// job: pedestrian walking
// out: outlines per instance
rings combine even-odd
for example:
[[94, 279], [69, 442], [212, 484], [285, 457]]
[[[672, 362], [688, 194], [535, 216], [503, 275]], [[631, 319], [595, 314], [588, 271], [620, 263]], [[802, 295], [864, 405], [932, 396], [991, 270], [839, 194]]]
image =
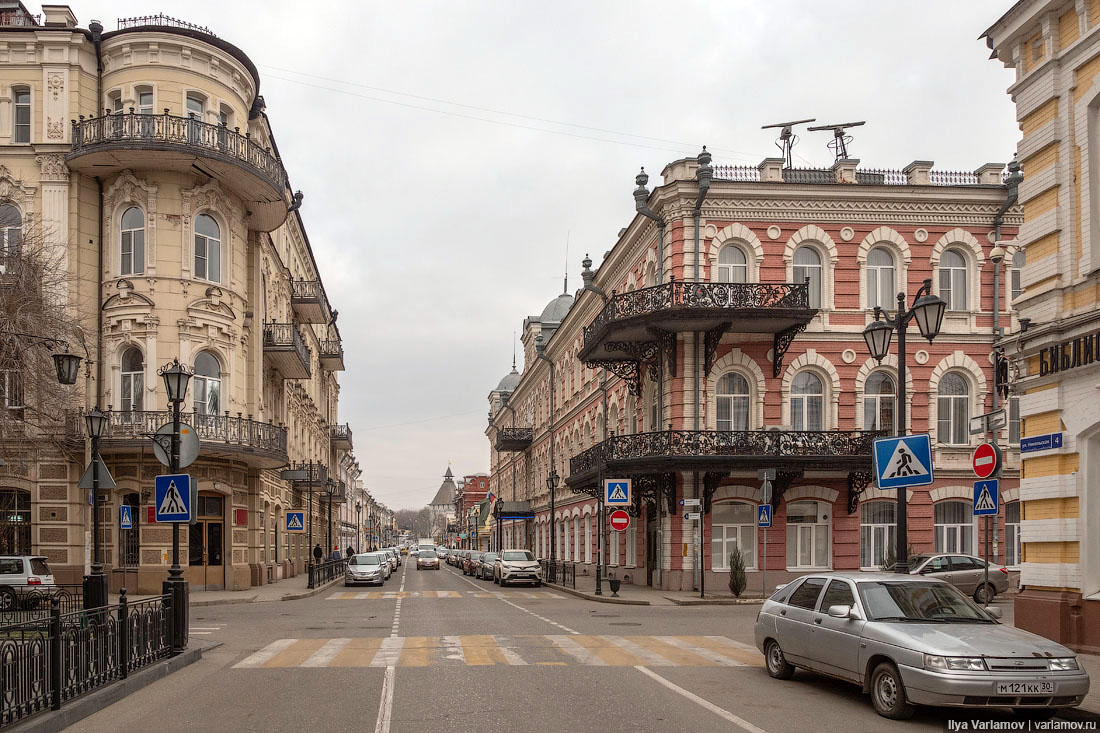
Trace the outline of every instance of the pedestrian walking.
[[350, 559], [354, 554], [354, 552], [353, 548], [349, 543], [349, 545], [346, 552], [346, 557]]
[[320, 564], [322, 560], [323, 556], [323, 551], [319, 543], [317, 543], [313, 551], [313, 556], [316, 564]]

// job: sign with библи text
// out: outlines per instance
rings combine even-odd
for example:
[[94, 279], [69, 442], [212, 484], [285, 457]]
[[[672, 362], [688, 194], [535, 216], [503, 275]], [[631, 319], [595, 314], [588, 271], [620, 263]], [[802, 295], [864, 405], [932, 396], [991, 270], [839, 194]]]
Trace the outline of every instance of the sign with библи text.
[[1039, 353], [1039, 376], [1043, 376], [1089, 365], [1100, 362], [1100, 331], [1052, 345], [1043, 349]]

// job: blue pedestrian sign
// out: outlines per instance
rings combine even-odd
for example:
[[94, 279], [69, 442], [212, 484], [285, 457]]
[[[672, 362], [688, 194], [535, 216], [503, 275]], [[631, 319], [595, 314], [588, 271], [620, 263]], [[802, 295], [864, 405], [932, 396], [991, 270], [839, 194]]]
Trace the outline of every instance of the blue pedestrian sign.
[[772, 524], [772, 508], [770, 504], [761, 504], [758, 508], [758, 521], [757, 526], [760, 528], [770, 528]]
[[878, 439], [874, 441], [873, 447], [875, 471], [878, 487], [882, 489], [901, 488], [933, 484], [933, 470], [930, 438], [928, 434], [912, 435]]
[[604, 500], [607, 505], [618, 506], [629, 506], [631, 502], [631, 479], [605, 479], [604, 484]]
[[191, 492], [191, 477], [187, 474], [175, 474], [173, 475], [160, 475], [155, 477], [155, 490], [156, 522], [188, 522], [192, 519]]
[[1046, 450], [1058, 449], [1063, 447], [1063, 434], [1060, 432], [1037, 436], [1023, 437], [1020, 441], [1020, 452], [1025, 453]]
[[286, 532], [291, 533], [302, 533], [306, 531], [305, 512], [300, 510], [288, 510], [286, 513]]
[[994, 516], [998, 514], [999, 498], [999, 481], [995, 479], [987, 479], [973, 483], [973, 516]]
[[120, 506], [120, 529], [127, 530], [133, 530], [132, 509], [130, 505], [124, 504]]

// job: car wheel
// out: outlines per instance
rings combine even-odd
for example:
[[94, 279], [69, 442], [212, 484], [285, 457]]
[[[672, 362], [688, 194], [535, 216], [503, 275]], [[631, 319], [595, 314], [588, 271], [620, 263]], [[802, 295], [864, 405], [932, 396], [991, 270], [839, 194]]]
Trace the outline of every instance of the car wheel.
[[889, 719], [902, 720], [911, 718], [915, 711], [915, 706], [907, 702], [903, 685], [899, 672], [893, 664], [884, 661], [876, 667], [872, 675], [871, 688], [871, 695], [873, 707], [878, 714]]
[[765, 651], [766, 669], [769, 675], [775, 679], [788, 680], [792, 678], [795, 670], [795, 668], [787, 662], [779, 644], [773, 640], [769, 640], [765, 646]]
[[993, 600], [996, 594], [995, 588], [990, 584], [981, 584], [975, 591], [973, 596], [976, 603], [982, 606], [987, 605]]

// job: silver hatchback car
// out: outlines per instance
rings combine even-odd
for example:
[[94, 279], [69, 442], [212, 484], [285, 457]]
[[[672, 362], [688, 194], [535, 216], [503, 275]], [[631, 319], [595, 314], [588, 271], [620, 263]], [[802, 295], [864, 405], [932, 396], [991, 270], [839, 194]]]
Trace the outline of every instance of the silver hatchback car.
[[803, 576], [781, 588], [761, 606], [755, 626], [755, 641], [764, 654], [767, 673], [776, 679], [789, 679], [797, 667], [860, 684], [881, 716], [900, 720], [912, 716], [915, 705], [1008, 708], [1030, 718], [1051, 718], [1057, 709], [1079, 705], [1089, 690], [1090, 679], [1070, 649], [1037, 635], [999, 623], [1000, 609], [979, 607], [949, 583], [931, 578], [887, 573], [842, 572]]

